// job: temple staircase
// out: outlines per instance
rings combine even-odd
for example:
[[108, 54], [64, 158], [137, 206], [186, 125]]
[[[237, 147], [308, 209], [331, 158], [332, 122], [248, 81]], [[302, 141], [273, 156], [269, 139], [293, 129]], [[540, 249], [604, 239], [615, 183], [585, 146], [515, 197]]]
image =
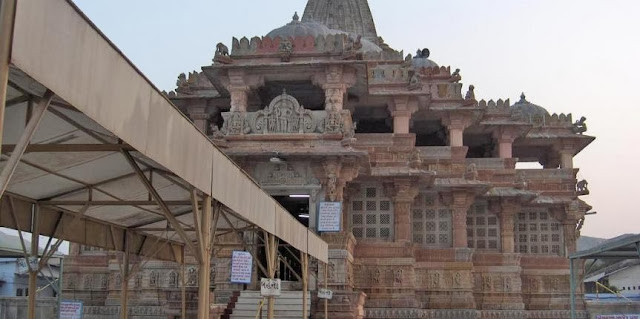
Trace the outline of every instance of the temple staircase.
[[[275, 304], [275, 318], [302, 318], [303, 314], [302, 310], [303, 305], [302, 298], [302, 291], [282, 291], [280, 297], [276, 297]], [[257, 311], [260, 301], [264, 298], [260, 295], [260, 291], [242, 291], [236, 302], [231, 314], [228, 318], [235, 319], [253, 319], [257, 318]], [[262, 318], [267, 319], [267, 302], [265, 299], [265, 304], [262, 309]], [[307, 297], [307, 310], [310, 314], [310, 293]]]

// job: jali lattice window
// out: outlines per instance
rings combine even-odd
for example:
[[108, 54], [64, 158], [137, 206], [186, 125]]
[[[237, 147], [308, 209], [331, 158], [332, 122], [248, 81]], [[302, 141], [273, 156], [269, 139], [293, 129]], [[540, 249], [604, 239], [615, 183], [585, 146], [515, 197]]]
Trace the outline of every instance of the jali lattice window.
[[358, 194], [351, 199], [351, 224], [354, 237], [361, 239], [392, 241], [394, 225], [393, 216], [392, 203], [390, 199], [383, 194], [382, 186], [377, 185], [363, 185], [359, 194]]
[[412, 206], [412, 231], [414, 243], [428, 246], [446, 248], [452, 246], [452, 213], [451, 209], [441, 203], [436, 192], [422, 192], [416, 198]]
[[548, 254], [561, 256], [564, 254], [563, 231], [560, 223], [551, 216], [547, 210], [543, 209], [538, 209], [526, 208], [516, 216], [515, 237], [518, 252], [532, 254]]
[[500, 228], [498, 216], [488, 211], [488, 202], [481, 201], [473, 204], [467, 213], [467, 233], [468, 247], [473, 248], [487, 250], [496, 250], [500, 249]]

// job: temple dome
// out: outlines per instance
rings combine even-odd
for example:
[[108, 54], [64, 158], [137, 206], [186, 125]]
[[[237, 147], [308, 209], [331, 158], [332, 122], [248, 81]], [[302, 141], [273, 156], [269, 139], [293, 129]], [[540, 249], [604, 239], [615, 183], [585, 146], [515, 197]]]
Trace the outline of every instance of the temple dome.
[[[291, 22], [283, 26], [270, 31], [266, 36], [272, 38], [272, 39], [278, 37], [285, 39], [291, 37], [303, 37], [310, 36], [314, 37], [323, 36], [344, 34], [353, 36], [355, 38], [356, 36], [344, 31], [332, 29], [321, 23], [310, 21], [300, 22], [296, 12]], [[381, 52], [382, 50], [378, 45], [362, 37], [361, 41], [363, 46], [360, 51], [365, 52]]]
[[526, 100], [526, 97], [524, 93], [522, 93], [519, 101], [513, 105], [514, 111], [518, 112], [527, 118], [536, 118], [540, 117], [549, 116], [548, 111], [544, 108], [530, 102]]

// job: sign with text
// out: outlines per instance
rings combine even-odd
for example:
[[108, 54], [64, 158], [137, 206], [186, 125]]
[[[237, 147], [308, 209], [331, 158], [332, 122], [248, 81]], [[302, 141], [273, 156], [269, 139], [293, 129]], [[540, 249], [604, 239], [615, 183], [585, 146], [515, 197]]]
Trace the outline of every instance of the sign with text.
[[27, 274], [29, 271], [31, 269], [35, 271], [39, 269], [38, 268], [39, 261], [37, 257], [32, 256], [30, 257], [29, 258], [29, 262], [24, 258], [19, 258], [16, 260], [17, 264], [17, 270], [18, 274]]
[[318, 290], [318, 298], [321, 299], [331, 300], [333, 295], [333, 291], [328, 289], [326, 289], [322, 288]]
[[261, 278], [261, 296], [265, 297], [276, 296], [280, 296], [281, 294], [281, 280], [277, 279]]
[[83, 313], [83, 303], [76, 301], [61, 301], [60, 304], [60, 319], [82, 319]]
[[598, 315], [597, 314], [596, 319], [640, 319], [640, 314], [618, 314], [614, 315]]
[[341, 202], [319, 202], [318, 219], [318, 232], [341, 232], [342, 206]]
[[247, 284], [251, 283], [252, 271], [252, 257], [249, 252], [241, 251], [233, 251], [232, 255], [231, 278], [231, 283], [236, 283]]

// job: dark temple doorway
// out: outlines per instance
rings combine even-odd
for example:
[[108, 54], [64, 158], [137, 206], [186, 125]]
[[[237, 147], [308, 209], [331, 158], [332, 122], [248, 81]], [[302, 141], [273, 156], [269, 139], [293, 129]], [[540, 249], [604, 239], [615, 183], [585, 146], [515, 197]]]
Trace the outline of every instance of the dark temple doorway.
[[[283, 281], [298, 281], [298, 277], [295, 275], [301, 275], [301, 267], [299, 251], [286, 243], [281, 241], [278, 249], [279, 253], [278, 270], [275, 276]], [[287, 195], [285, 196], [272, 196], [281, 205], [295, 218], [301, 223], [307, 227], [309, 227], [309, 222], [310, 218], [309, 213], [309, 195]], [[263, 249], [258, 249], [258, 257], [262, 263], [266, 265], [266, 257]], [[266, 277], [266, 275], [260, 271], [261, 277]]]

